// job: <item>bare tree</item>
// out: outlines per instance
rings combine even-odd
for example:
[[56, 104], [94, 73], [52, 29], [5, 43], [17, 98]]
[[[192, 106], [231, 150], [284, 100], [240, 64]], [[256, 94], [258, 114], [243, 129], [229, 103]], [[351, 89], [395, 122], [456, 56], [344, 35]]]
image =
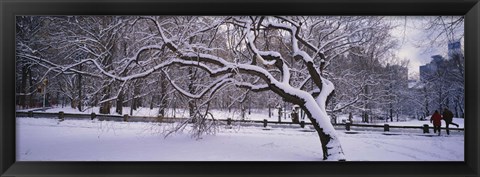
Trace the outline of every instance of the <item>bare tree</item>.
[[438, 66], [437, 72], [431, 74], [431, 76], [427, 84], [434, 85], [436, 94], [434, 94], [435, 101], [438, 105], [439, 109], [443, 107], [448, 107], [453, 108], [457, 117], [463, 117], [464, 111], [465, 68], [464, 64], [465, 60], [463, 53], [464, 49], [462, 44], [464, 39], [464, 16], [436, 16], [434, 17], [428, 17], [426, 22], [424, 24], [424, 30], [427, 34], [427, 40], [431, 45], [445, 47], [448, 45], [448, 56], [446, 56], [445, 61]]
[[[41, 56], [46, 49], [39, 40], [42, 30], [41, 31], [43, 21], [39, 17], [27, 16], [20, 16], [16, 18], [16, 53], [23, 53], [32, 56]], [[17, 104], [23, 107], [33, 107], [35, 103], [34, 101], [34, 97], [37, 91], [37, 87], [39, 86], [39, 76], [38, 72], [33, 72], [39, 68], [37, 63], [26, 58], [21, 56], [17, 56], [16, 61], [17, 72], [16, 75], [17, 78], [16, 81], [18, 101]]]

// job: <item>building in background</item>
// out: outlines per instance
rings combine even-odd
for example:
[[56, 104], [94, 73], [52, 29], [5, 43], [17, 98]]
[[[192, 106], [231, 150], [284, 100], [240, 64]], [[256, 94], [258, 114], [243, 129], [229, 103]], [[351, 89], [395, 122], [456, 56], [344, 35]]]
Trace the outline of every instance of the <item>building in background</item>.
[[446, 60], [440, 55], [435, 55], [433, 56], [432, 57], [432, 61], [429, 63], [425, 65], [420, 66], [420, 81], [426, 81], [431, 80], [432, 76], [437, 72], [440, 66], [445, 65]]
[[420, 66], [420, 81], [427, 81], [431, 79], [432, 75], [433, 75], [440, 69], [438, 68], [448, 69], [446, 68], [453, 69], [458, 69], [452, 66], [459, 63], [451, 60], [460, 59], [459, 61], [463, 61], [463, 53], [461, 47], [461, 42], [459, 41], [454, 41], [456, 42], [452, 42], [448, 43], [448, 54], [447, 58], [442, 57], [444, 56], [438, 55], [433, 55], [432, 57], [432, 61], [429, 63], [425, 65]]
[[463, 58], [463, 54], [461, 48], [461, 43], [460, 41], [456, 41], [454, 42], [450, 42], [448, 45], [448, 59], [450, 59], [450, 60], [457, 56], [459, 56]]
[[433, 110], [441, 110], [446, 107], [453, 111], [456, 117], [464, 117], [464, 64], [464, 56], [462, 51], [460, 41], [448, 43], [448, 56], [444, 57], [440, 55], [433, 55], [430, 63], [420, 66], [420, 80], [417, 82], [411, 82], [409, 86], [410, 89], [415, 91], [420, 102], [423, 102], [421, 106], [423, 110], [415, 110], [418, 112], [423, 112], [423, 117], [429, 116]]

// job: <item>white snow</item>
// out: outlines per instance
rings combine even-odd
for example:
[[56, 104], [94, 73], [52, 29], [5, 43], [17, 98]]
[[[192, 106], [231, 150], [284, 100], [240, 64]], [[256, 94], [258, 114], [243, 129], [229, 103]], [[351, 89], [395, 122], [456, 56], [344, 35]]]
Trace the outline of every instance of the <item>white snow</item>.
[[[187, 132], [173, 135], [164, 139], [162, 132], [173, 124], [157, 124], [137, 122], [117, 122], [90, 120], [66, 120], [59, 123], [57, 119], [39, 118], [25, 118], [17, 117], [17, 152], [16, 156], [18, 161], [322, 161], [322, 153], [318, 136], [314, 130], [308, 126], [304, 129], [298, 128], [270, 128], [265, 131], [263, 127], [245, 126], [234, 126], [230, 129], [222, 125], [220, 131], [215, 135], [207, 135], [198, 140], [192, 138]], [[464, 138], [463, 133], [453, 133], [447, 136], [438, 136], [434, 134], [406, 133], [386, 135], [382, 132], [350, 131], [358, 134], [348, 134], [343, 131], [336, 131], [343, 148], [346, 159], [350, 161], [464, 161]]]
[[320, 108], [323, 112], [326, 112], [325, 104], [327, 100], [328, 96], [329, 95], [333, 92], [335, 88], [333, 83], [327, 79], [322, 77], [321, 76], [322, 84], [322, 89], [319, 95], [316, 99], [316, 101]]

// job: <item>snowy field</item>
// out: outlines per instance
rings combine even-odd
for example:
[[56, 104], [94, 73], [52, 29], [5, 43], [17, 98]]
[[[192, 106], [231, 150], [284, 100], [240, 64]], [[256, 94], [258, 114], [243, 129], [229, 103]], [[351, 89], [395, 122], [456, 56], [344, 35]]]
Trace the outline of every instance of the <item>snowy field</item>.
[[[166, 138], [161, 133], [172, 124], [157, 124], [138, 122], [121, 122], [90, 120], [66, 120], [60, 123], [57, 119], [17, 117], [17, 152], [16, 156], [18, 161], [321, 161], [322, 154], [317, 134], [310, 126], [305, 129], [295, 128], [272, 128], [265, 130], [261, 127], [229, 127], [221, 126], [216, 135], [207, 135], [197, 140], [192, 138], [187, 132], [173, 135]], [[456, 132], [447, 136], [443, 130], [443, 136], [438, 136], [432, 133], [428, 134], [414, 133], [395, 133], [385, 134], [381, 132], [358, 131], [353, 134], [340, 130], [338, 134], [348, 161], [464, 161], [464, 137], [463, 132]], [[454, 120], [458, 123], [458, 119]]]

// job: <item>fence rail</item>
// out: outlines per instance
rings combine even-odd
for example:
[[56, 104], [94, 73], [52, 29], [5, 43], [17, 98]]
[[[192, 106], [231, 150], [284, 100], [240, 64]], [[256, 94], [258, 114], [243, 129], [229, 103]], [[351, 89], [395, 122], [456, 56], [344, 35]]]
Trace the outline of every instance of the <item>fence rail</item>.
[[[93, 113], [89, 114], [65, 113], [61, 111], [57, 113], [49, 112], [38, 112], [30, 111], [26, 112], [22, 111], [17, 111], [16, 114], [17, 117], [30, 117], [55, 118], [63, 120], [68, 119], [95, 119], [103, 121], [112, 121], [135, 122], [158, 122], [167, 123], [180, 122], [187, 121], [187, 118], [159, 117], [135, 116], [131, 116], [127, 114], [123, 115], [115, 115], [97, 114]], [[382, 125], [363, 124], [341, 123], [339, 124], [334, 124], [334, 127], [338, 129], [344, 129], [348, 131], [352, 130], [353, 127], [364, 128], [372, 128], [378, 131], [378, 129], [383, 128], [383, 131], [388, 132], [392, 129], [414, 129], [423, 130], [423, 133], [428, 133], [434, 128], [426, 124], [422, 126], [399, 126], [386, 124]], [[292, 122], [287, 122], [269, 121], [265, 119], [263, 121], [259, 120], [236, 120], [228, 118], [229, 119], [216, 119], [216, 121], [223, 122], [228, 125], [232, 125], [234, 123], [238, 123], [241, 125], [250, 125], [261, 126], [262, 123], [264, 127], [270, 126], [277, 127], [281, 126], [298, 127], [305, 128], [306, 125], [312, 125], [311, 123], [302, 121], [298, 123]], [[453, 130], [464, 131], [464, 128], [449, 128], [449, 130]], [[441, 127], [441, 129], [446, 129], [445, 127]]]

